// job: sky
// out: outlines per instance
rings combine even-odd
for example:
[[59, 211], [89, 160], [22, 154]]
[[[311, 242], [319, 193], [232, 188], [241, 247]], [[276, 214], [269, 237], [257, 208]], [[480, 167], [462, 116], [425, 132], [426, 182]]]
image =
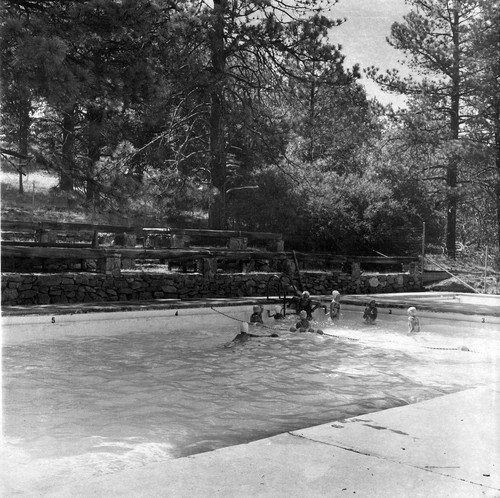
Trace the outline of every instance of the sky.
[[[385, 41], [390, 34], [390, 29], [393, 22], [402, 20], [403, 16], [410, 11], [410, 7], [405, 4], [405, 0], [340, 0], [331, 10], [331, 18], [347, 18], [347, 22], [340, 26], [332, 29], [331, 38], [334, 43], [342, 45], [342, 52], [346, 57], [345, 66], [350, 67], [359, 62], [361, 69], [373, 65], [384, 71], [390, 68], [402, 68], [398, 61], [404, 57], [401, 52], [394, 49]], [[363, 77], [362, 81], [370, 97], [375, 97], [384, 104], [392, 103], [397, 107], [404, 103], [404, 98], [384, 92], [373, 82]]]

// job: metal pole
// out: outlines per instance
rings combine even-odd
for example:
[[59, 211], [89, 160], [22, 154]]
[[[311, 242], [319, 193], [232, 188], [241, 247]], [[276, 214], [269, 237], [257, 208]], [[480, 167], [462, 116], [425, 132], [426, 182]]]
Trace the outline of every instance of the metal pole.
[[422, 239], [422, 243], [421, 262], [421, 283], [423, 287], [424, 261], [425, 263], [425, 232], [426, 224], [427, 223], [423, 222]]
[[488, 254], [488, 246], [486, 246], [485, 257], [485, 261], [484, 280], [484, 292], [486, 295], [487, 291], [486, 289], [487, 279], [487, 272]]

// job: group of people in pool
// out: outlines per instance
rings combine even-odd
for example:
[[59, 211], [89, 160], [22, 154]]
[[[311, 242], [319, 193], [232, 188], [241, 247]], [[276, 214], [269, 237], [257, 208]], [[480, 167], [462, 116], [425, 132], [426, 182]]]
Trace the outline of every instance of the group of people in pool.
[[[322, 335], [324, 332], [320, 329], [315, 329], [311, 326], [312, 314], [316, 309], [322, 306], [320, 302], [312, 300], [308, 291], [304, 291], [302, 294], [291, 299], [290, 304], [294, 307], [299, 319], [294, 326], [290, 327], [290, 332], [310, 332]], [[252, 337], [278, 337], [278, 333], [274, 333], [266, 335], [249, 333], [249, 323], [255, 325], [264, 324], [262, 316], [264, 309], [261, 305], [253, 305], [253, 311], [248, 322], [242, 322], [240, 325], [240, 333], [233, 339], [232, 343], [241, 342], [245, 342]], [[325, 312], [333, 320], [340, 318], [340, 294], [336, 289], [332, 293], [332, 298], [329, 309], [323, 305]], [[410, 306], [407, 311], [408, 315], [408, 335], [413, 333], [420, 332], [420, 326], [416, 308]], [[377, 304], [375, 300], [371, 300], [366, 307], [363, 314], [363, 318], [365, 322], [371, 324], [375, 323], [378, 315]], [[274, 310], [267, 310], [269, 318], [273, 317], [275, 321], [285, 319], [285, 314], [282, 306], [275, 306]]]

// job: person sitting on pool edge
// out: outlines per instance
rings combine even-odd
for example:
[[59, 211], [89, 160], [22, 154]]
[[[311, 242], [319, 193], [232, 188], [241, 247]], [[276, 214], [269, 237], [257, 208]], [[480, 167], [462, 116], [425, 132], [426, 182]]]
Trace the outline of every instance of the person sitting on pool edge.
[[263, 324], [262, 314], [263, 312], [263, 308], [259, 305], [254, 305], [253, 308], [253, 312], [250, 318], [250, 323], [255, 324]]
[[307, 312], [304, 310], [302, 310], [299, 315], [300, 321], [295, 324], [295, 328], [293, 325], [290, 329], [291, 332], [315, 332], [319, 334], [323, 334], [323, 331], [319, 329], [317, 330], [313, 329], [310, 325], [310, 323], [307, 318]]
[[335, 291], [332, 291], [332, 300], [330, 304], [330, 309], [329, 313], [332, 320], [334, 319], [338, 319], [340, 316], [340, 294], [337, 290], [333, 290]]
[[236, 344], [241, 344], [247, 342], [250, 338], [254, 337], [258, 338], [275, 337], [280, 337], [275, 333], [268, 335], [263, 335], [251, 334], [248, 332], [249, 328], [249, 324], [246, 322], [241, 322], [240, 327], [240, 333], [230, 342], [225, 344], [224, 347], [231, 347]]
[[268, 317], [272, 317], [276, 320], [281, 320], [285, 318], [284, 316], [282, 307], [278, 305], [277, 304], [274, 308], [274, 311], [268, 310]]
[[378, 313], [375, 300], [371, 300], [368, 305], [365, 309], [364, 311], [363, 318], [364, 319], [366, 323], [374, 323], [377, 317]]
[[408, 335], [415, 333], [420, 332], [420, 326], [418, 317], [416, 315], [417, 311], [415, 307], [409, 307], [407, 311], [408, 313]]

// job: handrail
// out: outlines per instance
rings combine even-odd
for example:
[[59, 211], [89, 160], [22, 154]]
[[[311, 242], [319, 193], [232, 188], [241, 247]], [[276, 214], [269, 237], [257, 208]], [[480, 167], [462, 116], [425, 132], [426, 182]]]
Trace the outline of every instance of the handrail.
[[269, 300], [269, 290], [270, 284], [273, 279], [278, 279], [278, 298], [281, 299], [281, 288], [283, 291], [283, 316], [286, 316], [286, 290], [282, 283], [282, 279], [288, 278], [289, 284], [295, 291], [297, 290], [292, 280], [288, 275], [282, 274], [281, 275], [273, 274], [269, 279], [266, 286], [266, 292], [267, 300]]
[[[289, 285], [294, 289], [295, 293], [297, 293], [297, 289], [292, 280], [288, 275], [282, 274], [280, 277], [280, 283], [283, 278], [288, 278], [289, 282]], [[283, 303], [283, 316], [286, 316], [286, 290], [284, 290]]]
[[281, 291], [280, 293], [281, 287], [281, 276], [274, 274], [268, 280], [266, 286], [266, 292], [267, 300], [269, 300], [269, 289], [271, 281], [276, 278], [278, 281], [278, 297], [280, 300], [281, 296]]

